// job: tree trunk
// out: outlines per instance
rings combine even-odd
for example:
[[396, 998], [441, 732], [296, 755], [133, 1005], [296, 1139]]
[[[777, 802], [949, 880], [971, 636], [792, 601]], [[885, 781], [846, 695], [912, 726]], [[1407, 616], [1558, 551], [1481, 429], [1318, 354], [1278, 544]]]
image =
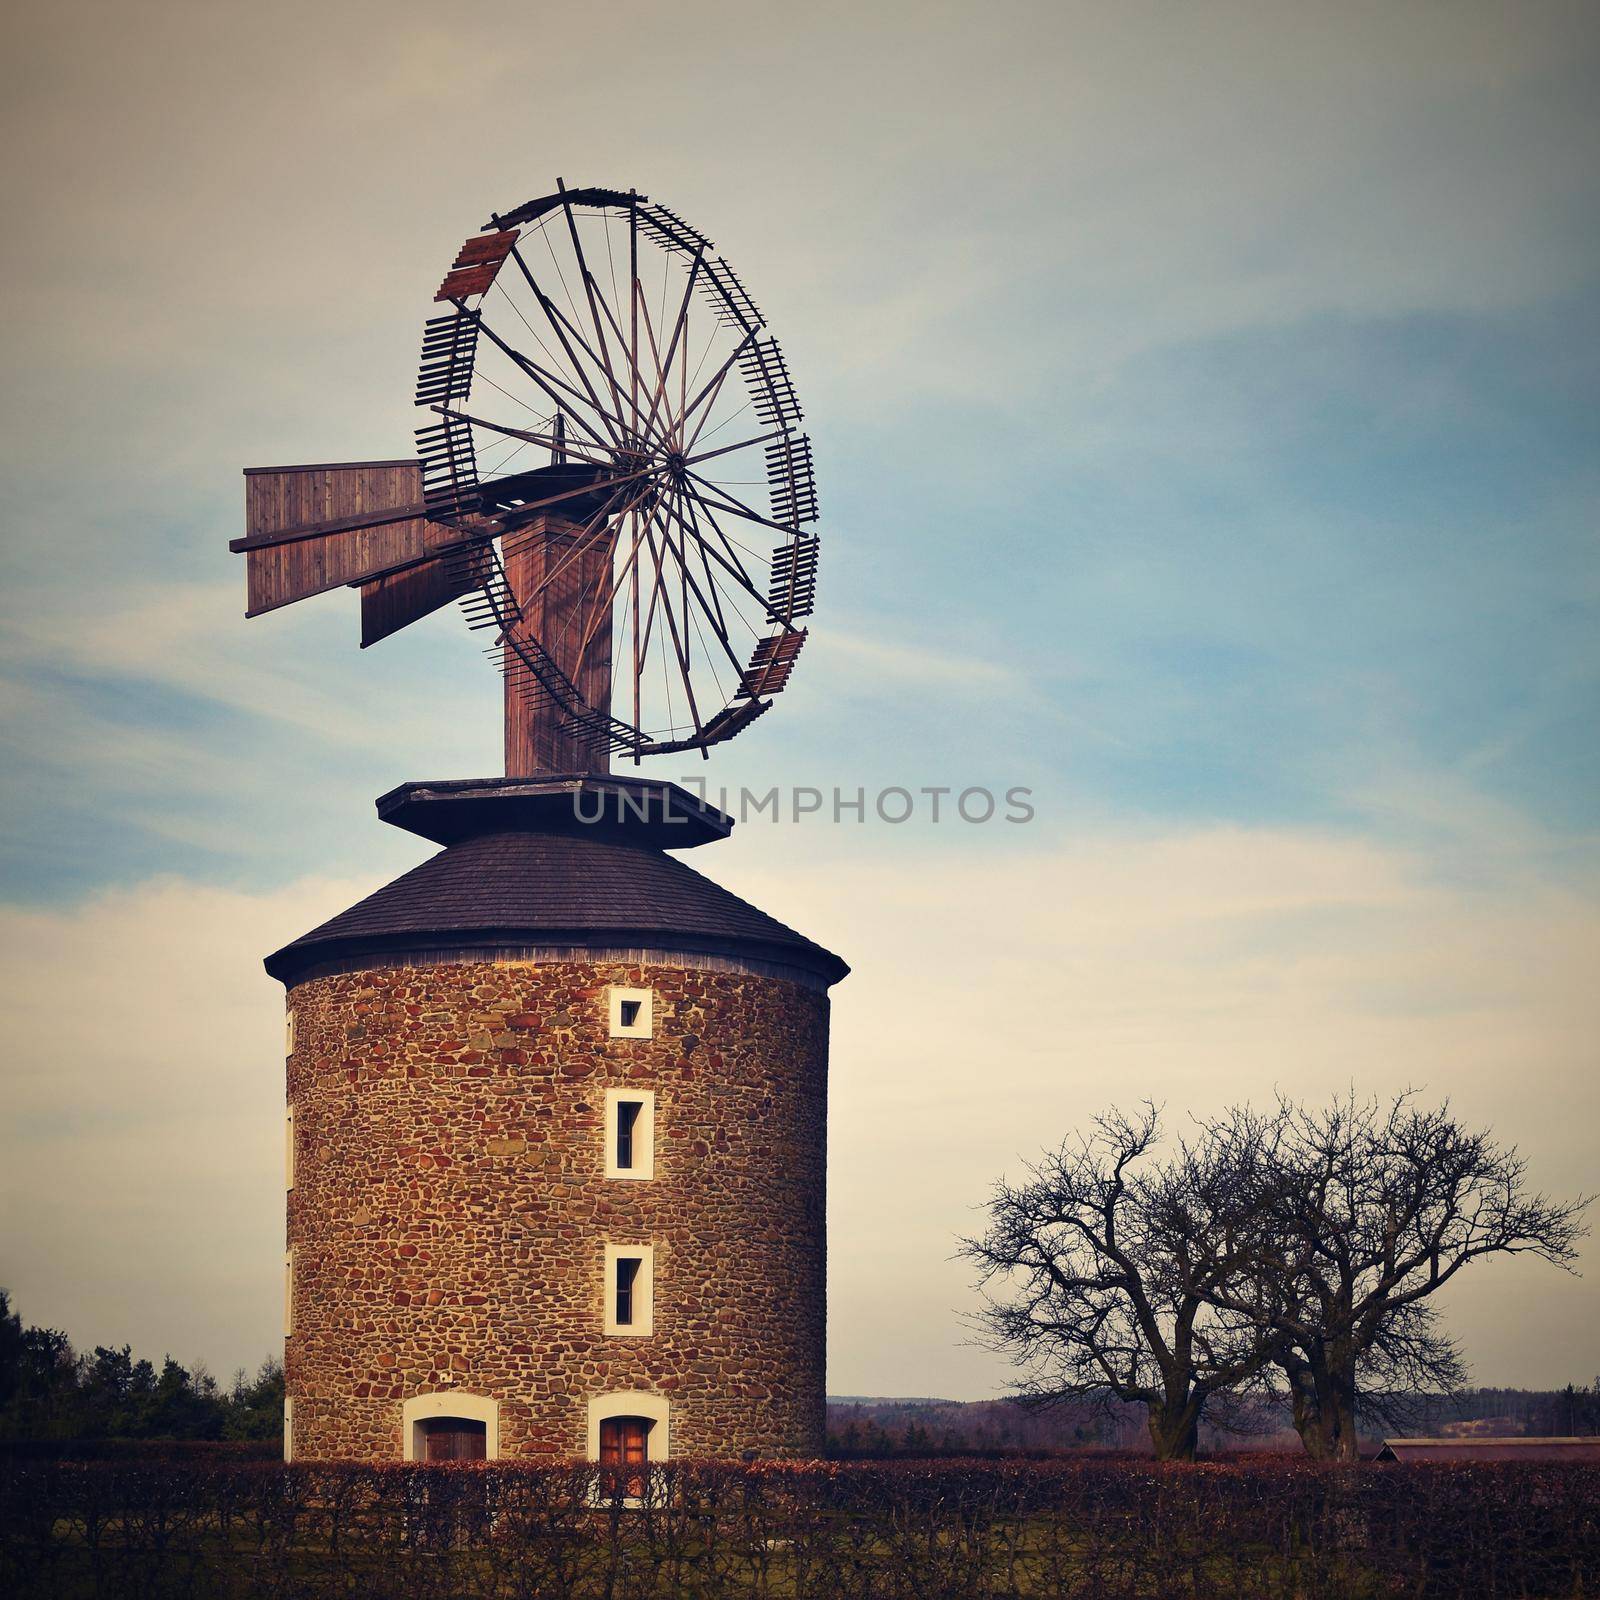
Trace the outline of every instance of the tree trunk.
[[1356, 1420], [1356, 1381], [1352, 1363], [1350, 1370], [1333, 1369], [1329, 1375], [1329, 1391], [1323, 1405], [1325, 1428], [1331, 1447], [1329, 1453], [1334, 1459], [1355, 1462], [1361, 1458]]
[[1308, 1455], [1316, 1459], [1359, 1461], [1359, 1444], [1356, 1426], [1356, 1384], [1353, 1370], [1341, 1370], [1324, 1355], [1313, 1361], [1294, 1361], [1283, 1363], [1290, 1384], [1294, 1424]]
[[1166, 1461], [1194, 1461], [1198, 1446], [1198, 1426], [1201, 1404], [1193, 1395], [1184, 1396], [1147, 1405], [1147, 1421], [1156, 1459]]

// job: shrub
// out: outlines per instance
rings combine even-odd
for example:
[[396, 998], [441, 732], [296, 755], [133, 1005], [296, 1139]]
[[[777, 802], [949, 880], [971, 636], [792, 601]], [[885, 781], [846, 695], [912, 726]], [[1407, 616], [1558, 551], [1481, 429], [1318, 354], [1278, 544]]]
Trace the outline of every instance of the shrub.
[[0, 1479], [0, 1592], [22, 1596], [343, 1596], [470, 1600], [626, 1600], [675, 1595], [843, 1600], [989, 1600], [1023, 1596], [1246, 1600], [1269, 1597], [1588, 1595], [1600, 1588], [1600, 1471], [1587, 1465], [1343, 1466], [1274, 1458], [1192, 1467], [1132, 1461], [671, 1464], [653, 1468], [641, 1500], [631, 1503], [592, 1466], [498, 1463], [476, 1466], [277, 1465], [193, 1458], [166, 1461], [14, 1462]]

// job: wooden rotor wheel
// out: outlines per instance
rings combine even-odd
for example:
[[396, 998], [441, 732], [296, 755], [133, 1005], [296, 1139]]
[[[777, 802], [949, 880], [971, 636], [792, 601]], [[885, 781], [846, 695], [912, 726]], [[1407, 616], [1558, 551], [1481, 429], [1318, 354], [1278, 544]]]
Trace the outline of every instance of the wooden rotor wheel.
[[417, 431], [417, 460], [247, 471], [247, 535], [232, 546], [250, 556], [251, 614], [340, 583], [361, 588], [364, 646], [456, 599], [505, 674], [507, 773], [604, 771], [612, 759], [701, 750], [733, 736], [768, 709], [793, 672], [814, 603], [818, 555], [812, 450], [785, 358], [742, 282], [705, 236], [670, 210], [633, 191], [565, 187], [556, 192], [496, 214], [461, 247], [434, 298], [445, 310], [426, 322], [415, 401], [428, 415]]
[[[632, 191], [567, 188], [489, 218], [490, 231], [466, 241], [435, 297], [451, 309], [427, 324], [416, 401], [435, 415], [417, 434], [428, 516], [474, 542], [455, 568], [474, 588], [467, 606], [473, 625], [492, 630], [509, 695], [529, 708], [527, 766], [582, 766], [610, 750], [638, 757], [706, 747], [732, 736], [767, 709], [794, 669], [815, 595], [817, 506], [810, 445], [783, 355], [732, 267], [683, 219]], [[517, 739], [508, 702], [508, 756]]]

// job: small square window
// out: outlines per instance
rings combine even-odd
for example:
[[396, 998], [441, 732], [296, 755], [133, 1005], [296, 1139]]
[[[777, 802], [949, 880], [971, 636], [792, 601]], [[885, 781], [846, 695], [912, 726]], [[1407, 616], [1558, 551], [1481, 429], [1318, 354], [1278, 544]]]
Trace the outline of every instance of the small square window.
[[652, 990], [614, 987], [609, 990], [609, 1031], [612, 1038], [651, 1038], [653, 1034], [653, 1015]]

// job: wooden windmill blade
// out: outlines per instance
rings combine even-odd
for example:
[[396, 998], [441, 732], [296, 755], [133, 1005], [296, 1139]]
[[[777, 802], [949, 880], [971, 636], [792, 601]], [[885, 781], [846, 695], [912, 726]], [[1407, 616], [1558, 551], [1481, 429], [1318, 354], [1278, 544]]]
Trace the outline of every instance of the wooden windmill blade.
[[247, 558], [247, 615], [254, 616], [331, 588], [358, 582], [428, 555], [418, 462], [413, 459], [246, 469], [246, 534], [229, 545]]
[[374, 643], [472, 589], [477, 581], [472, 562], [442, 556], [441, 549], [463, 543], [459, 529], [427, 520], [419, 461], [399, 460], [246, 469], [246, 535], [229, 546], [247, 557], [247, 615], [254, 616], [338, 586], [362, 586], [363, 645]]
[[[469, 547], [444, 556], [438, 556], [381, 575], [361, 585], [361, 648], [366, 648], [453, 601], [481, 588], [485, 577], [482, 547]], [[428, 524], [430, 533], [456, 538], [454, 530]]]

